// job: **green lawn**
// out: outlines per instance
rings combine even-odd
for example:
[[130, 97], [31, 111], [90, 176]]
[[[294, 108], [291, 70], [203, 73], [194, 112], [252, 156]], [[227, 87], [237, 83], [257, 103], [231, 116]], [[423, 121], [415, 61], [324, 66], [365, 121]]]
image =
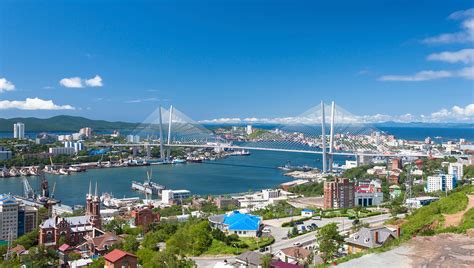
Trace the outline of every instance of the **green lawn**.
[[230, 254], [237, 255], [243, 253], [243, 252], [255, 250], [262, 247], [267, 246], [274, 242], [274, 240], [272, 237], [258, 238], [252, 238], [240, 238], [239, 240], [243, 242], [247, 245], [245, 248], [239, 248], [230, 246], [225, 244], [224, 242], [213, 239], [211, 246], [201, 255], [232, 255]]

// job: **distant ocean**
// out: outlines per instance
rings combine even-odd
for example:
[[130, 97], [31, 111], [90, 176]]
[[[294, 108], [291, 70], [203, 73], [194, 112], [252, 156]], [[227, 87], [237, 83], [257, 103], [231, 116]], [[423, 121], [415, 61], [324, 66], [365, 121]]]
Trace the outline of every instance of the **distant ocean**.
[[[456, 141], [462, 138], [466, 139], [467, 141], [474, 142], [474, 128], [454, 127], [439, 128], [431, 127], [378, 127], [378, 129], [386, 133], [394, 135], [397, 139], [416, 140], [422, 141], [427, 137], [429, 137], [436, 142]], [[0, 132], [0, 138], [9, 138], [13, 137], [13, 132]], [[28, 132], [24, 134], [30, 138], [35, 138], [39, 132]], [[70, 134], [73, 132], [47, 132], [49, 133], [58, 135], [65, 134]], [[111, 131], [99, 131], [99, 133], [105, 134], [112, 133], [112, 129]], [[121, 135], [127, 135], [131, 131], [121, 131]], [[217, 127], [215, 124], [213, 127]], [[260, 127], [259, 125], [254, 127]]]

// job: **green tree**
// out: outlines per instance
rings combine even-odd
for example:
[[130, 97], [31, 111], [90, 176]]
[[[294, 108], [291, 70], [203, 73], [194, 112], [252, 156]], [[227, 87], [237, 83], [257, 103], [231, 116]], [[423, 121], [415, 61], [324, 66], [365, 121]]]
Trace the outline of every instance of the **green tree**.
[[291, 233], [293, 237], [294, 236], [298, 235], [298, 230], [296, 226], [293, 226]]
[[127, 235], [124, 239], [122, 243], [123, 243], [123, 249], [128, 252], [135, 253], [138, 249], [140, 245], [141, 244], [137, 241], [137, 237], [133, 235]]
[[261, 262], [262, 260], [262, 268], [269, 268], [271, 267], [272, 255], [270, 254], [264, 254], [262, 257]]
[[117, 233], [115, 234], [119, 235], [124, 233], [123, 226], [124, 226], [126, 222], [124, 219], [120, 218], [114, 218], [114, 219], [109, 222], [110, 223], [105, 224], [103, 228], [105, 231]]
[[319, 245], [320, 250], [322, 254], [324, 260], [326, 261], [332, 258], [337, 252], [344, 240], [343, 236], [339, 234], [338, 228], [336, 223], [332, 223], [324, 226], [320, 229], [317, 235], [317, 238]]
[[195, 221], [188, 221], [183, 227], [179, 228], [177, 232], [167, 241], [167, 247], [171, 249], [175, 253], [181, 254], [185, 254], [200, 255], [210, 246], [212, 242], [212, 238], [210, 233], [210, 229], [209, 225], [207, 221], [201, 221], [196, 223]]
[[105, 261], [103, 257], [99, 257], [98, 259], [92, 260], [94, 261], [90, 264], [89, 264], [88, 268], [103, 268], [105, 264]]

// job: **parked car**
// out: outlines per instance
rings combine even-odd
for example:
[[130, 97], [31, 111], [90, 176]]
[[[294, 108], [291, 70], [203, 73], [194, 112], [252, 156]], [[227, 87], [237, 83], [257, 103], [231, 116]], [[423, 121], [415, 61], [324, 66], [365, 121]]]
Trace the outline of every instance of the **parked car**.
[[315, 223], [311, 223], [311, 226], [314, 228], [318, 228], [318, 227]]
[[263, 233], [270, 233], [271, 231], [270, 227], [266, 226], [268, 227], [264, 227], [262, 230]]
[[311, 218], [314, 220], [321, 220], [321, 216], [315, 216]]
[[303, 245], [299, 242], [294, 242], [293, 245], [297, 247], [301, 247]]

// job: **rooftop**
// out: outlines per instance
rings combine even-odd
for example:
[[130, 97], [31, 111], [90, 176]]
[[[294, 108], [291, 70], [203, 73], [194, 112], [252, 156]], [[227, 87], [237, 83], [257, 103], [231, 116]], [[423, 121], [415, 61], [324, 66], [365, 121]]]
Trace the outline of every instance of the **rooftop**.
[[248, 214], [244, 214], [237, 211], [234, 211], [230, 213], [223, 216], [223, 223], [227, 225], [229, 230], [258, 230], [260, 226], [261, 221], [260, 217]]
[[114, 250], [104, 256], [104, 258], [108, 261], [112, 262], [113, 263], [126, 256], [131, 256], [136, 258], [136, 256], [132, 254], [125, 251], [120, 250], [118, 249], [114, 249]]

